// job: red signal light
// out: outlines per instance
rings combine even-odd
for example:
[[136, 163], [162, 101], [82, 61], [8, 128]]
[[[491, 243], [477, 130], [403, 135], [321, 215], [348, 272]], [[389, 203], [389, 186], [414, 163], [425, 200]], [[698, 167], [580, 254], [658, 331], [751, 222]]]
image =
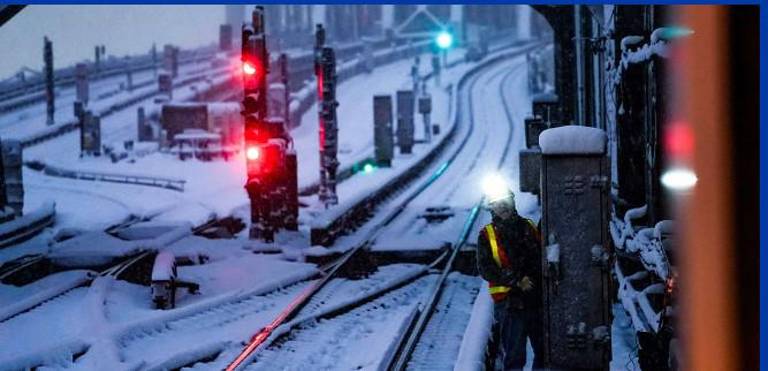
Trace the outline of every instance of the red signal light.
[[256, 66], [251, 63], [247, 61], [245, 62], [244, 62], [242, 67], [243, 71], [244, 74], [249, 75], [255, 75], [257, 71]]
[[248, 147], [246, 151], [246, 158], [249, 160], [253, 161], [258, 160], [261, 156], [261, 154], [259, 148], [255, 147]]
[[695, 142], [693, 131], [690, 125], [682, 121], [677, 121], [669, 124], [664, 131], [664, 144], [666, 152], [674, 159], [689, 159], [693, 155]]

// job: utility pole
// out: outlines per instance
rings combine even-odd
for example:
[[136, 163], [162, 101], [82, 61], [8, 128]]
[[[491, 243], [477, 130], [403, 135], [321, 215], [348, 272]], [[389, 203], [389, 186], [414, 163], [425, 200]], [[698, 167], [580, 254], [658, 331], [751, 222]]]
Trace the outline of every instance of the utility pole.
[[54, 125], [55, 102], [53, 58], [53, 52], [52, 43], [46, 36], [44, 39], [44, 71], [46, 94], [46, 112], [47, 114], [46, 125]]
[[336, 192], [336, 172], [338, 167], [337, 152], [338, 147], [337, 138], [338, 128], [336, 110], [338, 103], [335, 98], [336, 80], [336, 60], [333, 48], [325, 47], [325, 29], [318, 23], [316, 34], [315, 57], [315, 72], [317, 77], [318, 91], [320, 170], [320, 180], [319, 199], [327, 208], [338, 203], [338, 198]]

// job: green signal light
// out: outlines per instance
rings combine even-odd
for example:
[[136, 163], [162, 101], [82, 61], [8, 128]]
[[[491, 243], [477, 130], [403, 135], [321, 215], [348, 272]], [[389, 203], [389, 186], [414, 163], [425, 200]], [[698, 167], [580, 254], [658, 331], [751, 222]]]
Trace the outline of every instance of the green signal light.
[[442, 49], [449, 49], [453, 44], [453, 36], [450, 32], [442, 31], [437, 35], [436, 40], [437, 46]]

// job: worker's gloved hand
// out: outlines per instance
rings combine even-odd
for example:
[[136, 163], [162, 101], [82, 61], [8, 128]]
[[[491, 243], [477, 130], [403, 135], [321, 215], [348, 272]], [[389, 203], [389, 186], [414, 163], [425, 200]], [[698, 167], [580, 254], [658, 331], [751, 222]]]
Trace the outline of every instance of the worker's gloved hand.
[[526, 292], [532, 289], [534, 285], [533, 286], [533, 282], [528, 276], [524, 276], [523, 278], [518, 281], [517, 286], [519, 288], [524, 292]]

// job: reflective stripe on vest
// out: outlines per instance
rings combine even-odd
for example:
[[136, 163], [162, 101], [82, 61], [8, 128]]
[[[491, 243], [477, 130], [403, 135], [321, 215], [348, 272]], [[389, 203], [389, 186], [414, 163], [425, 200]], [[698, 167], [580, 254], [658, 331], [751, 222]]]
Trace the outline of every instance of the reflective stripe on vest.
[[541, 243], [541, 237], [537, 227], [534, 224], [531, 219], [525, 219], [532, 228], [534, 232], [534, 235], [539, 243]]
[[[501, 268], [510, 268], [511, 265], [504, 249], [500, 249], [493, 224], [488, 224], [486, 227], [486, 231], [490, 246], [493, 258], [497, 265]], [[506, 298], [507, 294], [511, 289], [510, 287], [494, 283], [489, 281], [488, 284], [490, 293], [495, 303]]]

